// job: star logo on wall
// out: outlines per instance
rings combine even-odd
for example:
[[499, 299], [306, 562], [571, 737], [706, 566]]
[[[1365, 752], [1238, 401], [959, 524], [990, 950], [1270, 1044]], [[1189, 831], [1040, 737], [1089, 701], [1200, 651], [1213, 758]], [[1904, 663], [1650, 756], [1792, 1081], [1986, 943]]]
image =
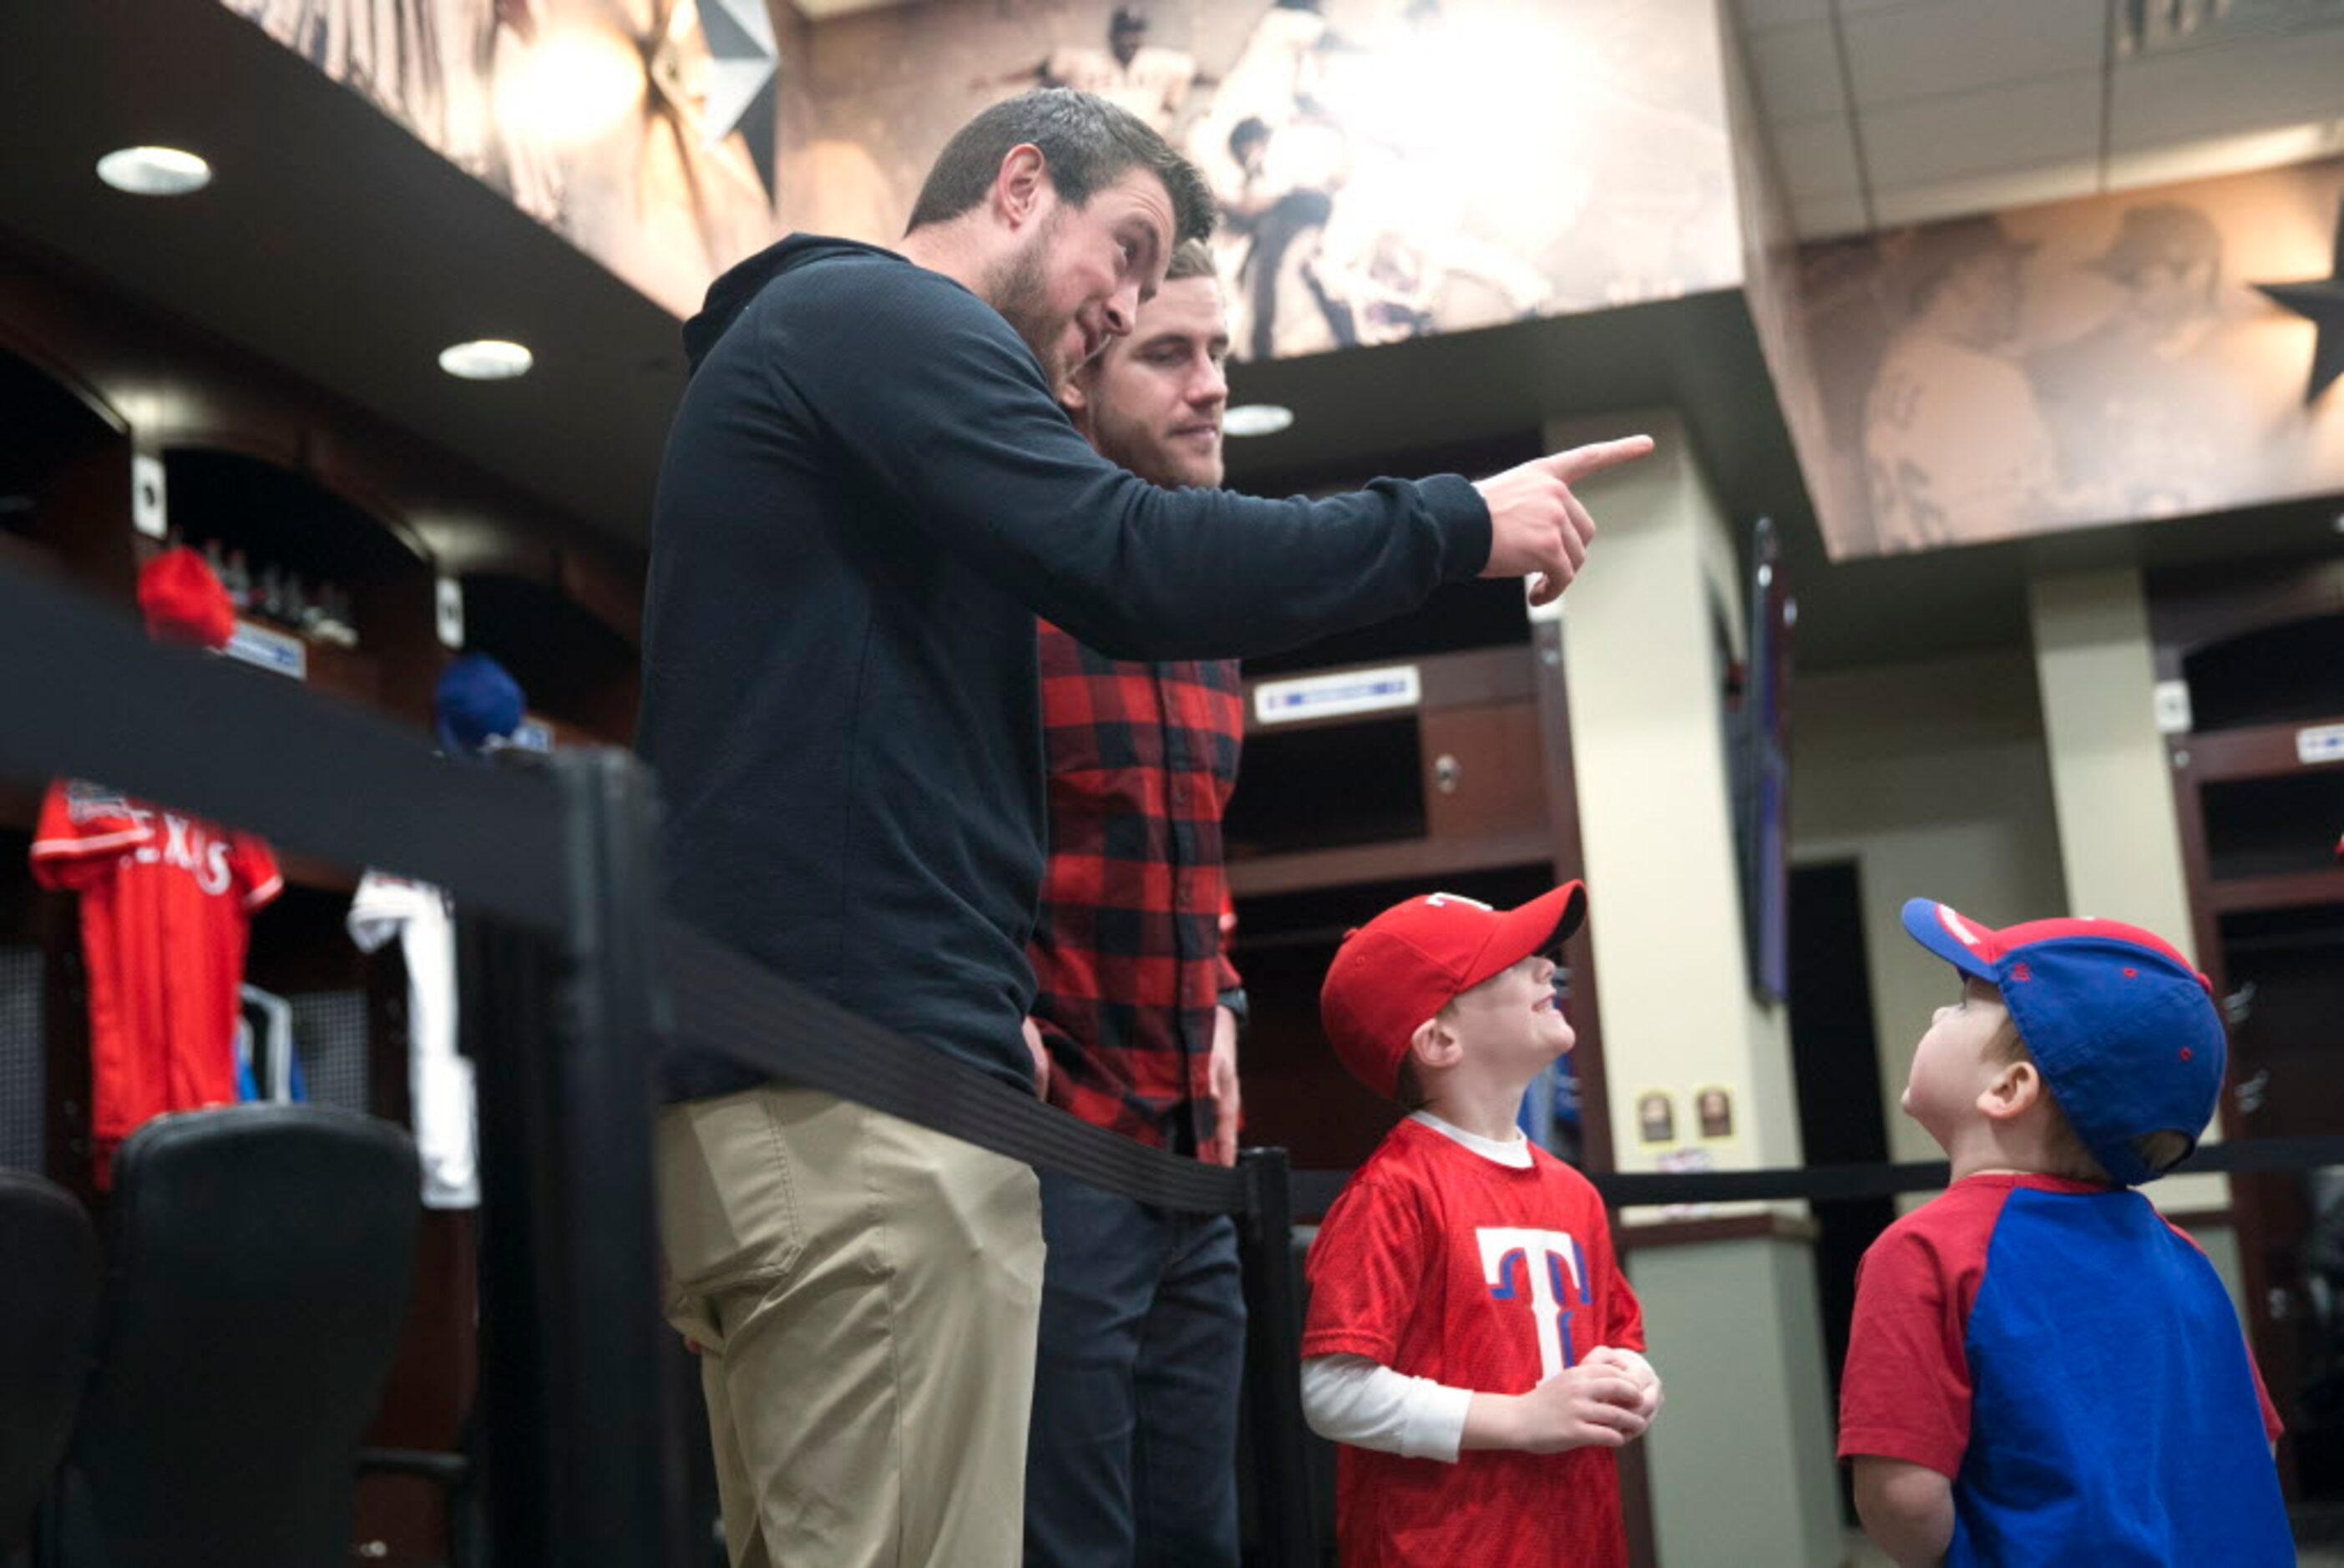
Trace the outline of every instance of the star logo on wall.
[[702, 0], [699, 17], [712, 57], [704, 111], [706, 145], [712, 145], [736, 131], [743, 136], [771, 201], [775, 190], [776, 100], [778, 49], [764, 0]]
[[2313, 402], [2344, 373], [2344, 202], [2340, 202], [2330, 277], [2293, 283], [2256, 284], [2257, 288], [2277, 303], [2315, 323], [2317, 333], [2306, 404]]

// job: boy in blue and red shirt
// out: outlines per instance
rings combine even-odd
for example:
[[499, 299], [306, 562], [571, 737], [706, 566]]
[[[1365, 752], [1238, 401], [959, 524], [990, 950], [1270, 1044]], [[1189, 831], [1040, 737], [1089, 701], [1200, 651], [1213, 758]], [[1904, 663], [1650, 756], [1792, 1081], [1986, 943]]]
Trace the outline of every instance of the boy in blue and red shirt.
[[2223, 1027], [2205, 978], [2150, 932], [2105, 920], [2048, 919], [1994, 931], [1919, 898], [1904, 908], [1906, 930], [1963, 975], [1963, 999], [1938, 1011], [1916, 1048], [1902, 1105], [1951, 1157], [1950, 1189], [1886, 1229], [1863, 1261], [1842, 1392], [1840, 1456], [1854, 1462], [1857, 1507], [1868, 1534], [1899, 1563], [2288, 1564], [2296, 1559], [2268, 1445], [2280, 1431], [2223, 1285], [2202, 1252], [2133, 1189], [2187, 1157], [2215, 1109], [2227, 1057]]

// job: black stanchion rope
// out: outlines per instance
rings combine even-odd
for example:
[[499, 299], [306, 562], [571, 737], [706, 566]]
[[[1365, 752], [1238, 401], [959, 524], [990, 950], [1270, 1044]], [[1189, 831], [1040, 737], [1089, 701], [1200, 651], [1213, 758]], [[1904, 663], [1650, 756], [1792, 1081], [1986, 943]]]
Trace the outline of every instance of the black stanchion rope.
[[1252, 1208], [1245, 1179], [1234, 1170], [1170, 1155], [1084, 1122], [970, 1067], [947, 1059], [787, 981], [757, 962], [670, 920], [662, 940], [679, 1045], [723, 1055], [803, 1087], [820, 1089], [1006, 1156], [1053, 1169], [1134, 1200], [1182, 1211], [1245, 1214]]
[[[1588, 1172], [1588, 1179], [1612, 1207], [1626, 1207], [1795, 1199], [1827, 1202], [1943, 1189], [1951, 1176], [1946, 1161], [1912, 1163], [1808, 1167], [1694, 1173]], [[2222, 1141], [2203, 1146], [2170, 1174], [2226, 1173], [2242, 1175], [2282, 1173], [2344, 1164], [2344, 1135]], [[1349, 1175], [1346, 1170], [1297, 1170], [1291, 1179], [1297, 1213], [1323, 1213]]]

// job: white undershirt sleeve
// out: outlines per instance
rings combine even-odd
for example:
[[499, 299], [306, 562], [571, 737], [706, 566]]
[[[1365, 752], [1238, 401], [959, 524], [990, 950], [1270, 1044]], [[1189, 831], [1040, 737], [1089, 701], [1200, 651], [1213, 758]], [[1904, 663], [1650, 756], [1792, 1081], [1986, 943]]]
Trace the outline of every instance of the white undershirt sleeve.
[[1428, 1458], [1452, 1464], [1459, 1457], [1472, 1391], [1402, 1374], [1367, 1357], [1354, 1354], [1334, 1354], [1306, 1359], [1301, 1365], [1305, 1416], [1313, 1431], [1327, 1440], [1413, 1458]]

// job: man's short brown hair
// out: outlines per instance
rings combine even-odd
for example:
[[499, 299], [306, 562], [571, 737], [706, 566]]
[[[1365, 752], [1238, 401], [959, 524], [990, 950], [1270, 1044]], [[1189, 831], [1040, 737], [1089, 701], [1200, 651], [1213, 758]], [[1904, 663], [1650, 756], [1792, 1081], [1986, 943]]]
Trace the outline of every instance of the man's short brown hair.
[[1190, 238], [1183, 240], [1175, 248], [1165, 279], [1167, 284], [1197, 278], [1217, 278], [1217, 271], [1208, 247], [1200, 239]]
[[906, 233], [958, 217], [980, 205], [1011, 149], [1028, 143], [1040, 150], [1055, 192], [1068, 207], [1082, 207], [1096, 191], [1118, 182], [1133, 167], [1143, 167], [1158, 177], [1172, 201], [1175, 243], [1210, 236], [1217, 210], [1204, 177], [1151, 127], [1127, 111], [1102, 98], [1068, 88], [1041, 88], [996, 104], [976, 115], [950, 138], [926, 177], [907, 225]]

